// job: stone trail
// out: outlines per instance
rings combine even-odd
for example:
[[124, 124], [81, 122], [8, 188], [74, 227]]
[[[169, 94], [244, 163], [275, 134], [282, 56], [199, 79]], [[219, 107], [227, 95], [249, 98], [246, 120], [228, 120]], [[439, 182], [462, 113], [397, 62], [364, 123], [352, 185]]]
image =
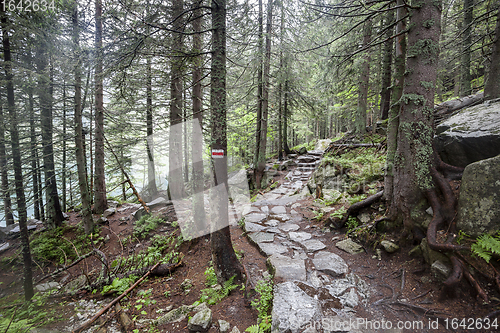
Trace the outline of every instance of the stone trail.
[[287, 333], [305, 332], [310, 333], [319, 332], [372, 332], [361, 327], [349, 325], [356, 321], [356, 306], [366, 306], [372, 289], [362, 278], [351, 272], [348, 265], [342, 257], [330, 251], [325, 244], [327, 234], [311, 228], [300, 212], [302, 205], [299, 201], [308, 197], [309, 191], [306, 184], [312, 173], [321, 161], [323, 151], [311, 151], [304, 155], [297, 156], [291, 153], [288, 157], [294, 161], [286, 160], [281, 163], [279, 170], [289, 169], [281, 186], [257, 197], [256, 201], [244, 212], [244, 228], [250, 241], [255, 244], [261, 253], [267, 257], [267, 262], [274, 274], [275, 280], [272, 320], [272, 332]]

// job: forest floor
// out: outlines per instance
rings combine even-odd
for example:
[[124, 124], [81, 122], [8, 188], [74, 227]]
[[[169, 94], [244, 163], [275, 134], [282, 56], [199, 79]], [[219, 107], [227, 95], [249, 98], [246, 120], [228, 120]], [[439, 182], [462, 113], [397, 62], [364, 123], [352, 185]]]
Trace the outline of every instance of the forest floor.
[[[345, 230], [338, 231], [325, 229], [325, 220], [315, 218], [313, 197], [300, 200], [302, 221], [316, 230], [323, 230], [327, 250], [339, 255], [346, 261], [351, 271], [366, 281], [372, 290], [366, 304], [360, 303], [355, 309], [356, 317], [376, 321], [390, 321], [393, 328], [400, 323], [411, 325], [422, 321], [423, 328], [413, 326], [391, 332], [445, 332], [454, 331], [493, 332], [498, 330], [491, 328], [487, 330], [468, 325], [496, 310], [500, 304], [500, 296], [497, 291], [490, 290], [491, 304], [484, 304], [476, 298], [474, 291], [467, 282], [462, 282], [455, 298], [443, 297], [441, 282], [436, 279], [423, 259], [412, 257], [408, 253], [415, 245], [409, 244], [392, 254], [381, 252], [368, 245], [364, 246], [365, 252], [353, 255], [344, 252], [334, 246], [336, 241], [347, 237]], [[195, 241], [183, 242], [176, 250], [183, 254], [182, 263], [171, 275], [147, 279], [134, 289], [121, 303], [129, 317], [135, 321], [137, 332], [187, 332], [188, 316], [178, 322], [153, 327], [150, 322], [165, 313], [182, 305], [190, 305], [199, 300], [203, 289], [207, 288], [205, 271], [209, 268], [210, 256], [209, 237], [205, 236]], [[43, 299], [44, 316], [51, 316], [53, 323], [43, 326], [51, 332], [64, 332], [71, 331], [94, 315], [100, 308], [114, 299], [118, 294], [104, 295], [83, 290], [72, 296], [55, 294]], [[168, 234], [178, 238], [181, 232], [169, 224], [161, 225], [144, 240], [134, 237], [134, 221], [127, 220], [134, 209], [132, 205], [129, 209], [120, 209], [108, 218], [109, 223], [100, 228], [101, 232], [95, 239], [96, 245], [110, 260], [145, 249], [151, 245], [154, 234], [163, 235]], [[247, 299], [239, 287], [217, 304], [211, 306], [213, 323], [208, 332], [219, 332], [218, 320], [225, 320], [242, 332], [250, 326], [257, 323], [257, 311], [249, 304], [255, 297], [255, 292], [250, 292]], [[0, 288], [0, 309], [11, 309], [21, 302], [22, 294], [22, 265], [19, 239], [10, 239], [11, 247], [0, 255], [1, 259]], [[233, 226], [230, 231], [235, 250], [241, 255], [241, 261], [248, 271], [254, 286], [267, 272], [266, 259], [248, 239], [244, 231], [238, 226]], [[40, 282], [54, 281], [63, 285], [85, 273], [88, 277], [96, 277], [101, 270], [101, 262], [93, 255], [54, 278]], [[95, 323], [101, 327], [101, 332], [120, 332], [117, 313], [113, 307]], [[36, 263], [34, 267], [34, 281], [61, 266], [53, 262], [46, 265]], [[16, 314], [1, 310], [0, 323], [5, 323], [7, 316], [12, 317], [11, 332], [16, 331]], [[74, 227], [80, 222], [79, 213], [69, 213], [67, 225]], [[61, 237], [74, 241], [76, 228], [67, 228]], [[382, 236], [385, 240], [398, 240], [399, 230]], [[282, 171], [275, 178], [275, 182], [282, 184], [287, 171]], [[29, 331], [29, 321], [19, 323], [25, 325], [17, 331], [24, 332]], [[377, 214], [379, 208], [377, 203], [370, 210]], [[182, 286], [186, 279], [190, 280], [188, 286]], [[432, 325], [439, 317], [439, 326]], [[127, 203], [118, 208], [126, 208]]]

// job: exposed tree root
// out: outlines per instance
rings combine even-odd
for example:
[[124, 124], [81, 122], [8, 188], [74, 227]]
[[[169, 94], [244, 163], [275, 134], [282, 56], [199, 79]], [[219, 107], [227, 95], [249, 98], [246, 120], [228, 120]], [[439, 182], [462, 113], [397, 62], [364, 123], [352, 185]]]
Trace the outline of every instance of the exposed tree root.
[[343, 227], [347, 221], [349, 217], [350, 216], [355, 214], [360, 210], [371, 205], [381, 199], [383, 195], [383, 191], [380, 191], [375, 194], [369, 197], [362, 201], [358, 202], [354, 204], [349, 207], [346, 213], [337, 226], [333, 220], [332, 221], [332, 222], [337, 229], [339, 229]]

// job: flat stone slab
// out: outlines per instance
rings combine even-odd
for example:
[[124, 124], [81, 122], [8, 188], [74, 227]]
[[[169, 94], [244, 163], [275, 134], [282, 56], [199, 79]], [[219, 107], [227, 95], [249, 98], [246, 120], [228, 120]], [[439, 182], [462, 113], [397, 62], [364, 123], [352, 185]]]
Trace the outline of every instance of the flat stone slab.
[[265, 224], [271, 227], [275, 227], [279, 225], [280, 221], [279, 221], [275, 219], [271, 219], [267, 221], [266, 220]]
[[58, 289], [60, 288], [60, 284], [56, 282], [46, 282], [48, 283], [39, 284], [35, 286], [35, 289], [40, 292], [44, 292], [49, 290], [57, 288]]
[[335, 277], [340, 276], [344, 276], [348, 271], [348, 266], [344, 259], [337, 255], [333, 253], [325, 251], [322, 251], [315, 254], [314, 258], [312, 261], [317, 270], [324, 272]]
[[362, 246], [356, 243], [349, 238], [342, 241], [336, 243], [336, 247], [350, 254], [356, 254], [364, 252], [364, 250]]
[[275, 227], [268, 227], [270, 228], [266, 228], [265, 230], [267, 233], [282, 234], [282, 231], [279, 229]]
[[305, 265], [305, 261], [302, 259], [294, 259], [278, 254], [274, 254], [268, 259], [268, 263], [273, 266], [275, 273], [275, 277], [280, 277], [286, 280], [300, 280], [305, 281], [307, 277], [306, 272]]
[[313, 237], [312, 236], [310, 233], [304, 232], [295, 232], [291, 231], [293, 232], [289, 232], [289, 239], [296, 242], [300, 242], [299, 243], [306, 240], [308, 240]]
[[288, 281], [283, 283], [279, 284], [274, 287], [274, 294], [272, 316], [272, 326], [271, 331], [282, 333], [288, 332], [295, 333], [302, 332], [305, 328], [305, 326], [309, 325], [315, 320], [319, 319], [322, 315], [319, 300], [308, 295], [301, 289], [291, 281]]
[[300, 229], [300, 227], [296, 224], [290, 223], [289, 223], [279, 226], [280, 229], [286, 232], [292, 231], [296, 231]]
[[272, 243], [259, 243], [258, 246], [261, 252], [268, 256], [268, 257], [276, 254], [280, 254], [284, 253], [288, 251], [288, 248], [280, 244]]
[[245, 222], [244, 228], [246, 232], [253, 232], [262, 231], [266, 228], [265, 227], [258, 224], [249, 222]]
[[257, 223], [261, 222], [266, 219], [267, 215], [265, 214], [252, 213], [252, 214], [247, 215], [245, 216], [245, 220], [246, 222]]
[[282, 222], [286, 222], [286, 221], [290, 220], [290, 216], [289, 216], [286, 214], [280, 214], [278, 215], [272, 215], [273, 218], [278, 220]]
[[274, 234], [267, 232], [257, 232], [253, 233], [250, 233], [248, 236], [252, 242], [257, 243], [269, 242], [273, 242], [274, 240]]
[[311, 239], [309, 240], [308, 240], [300, 242], [301, 245], [305, 247], [308, 252], [315, 252], [326, 248], [326, 245], [320, 241], [319, 240]]
[[286, 214], [286, 208], [283, 206], [276, 206], [271, 209], [271, 213], [279, 215], [277, 214]]

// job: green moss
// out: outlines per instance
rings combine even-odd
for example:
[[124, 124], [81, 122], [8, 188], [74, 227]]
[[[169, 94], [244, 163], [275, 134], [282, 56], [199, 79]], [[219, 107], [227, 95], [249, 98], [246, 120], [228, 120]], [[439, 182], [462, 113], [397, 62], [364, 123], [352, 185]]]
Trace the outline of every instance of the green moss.
[[424, 104], [426, 100], [424, 96], [417, 94], [403, 94], [401, 98], [402, 99], [404, 103], [408, 105], [411, 102], [415, 104], [416, 105], [422, 105]]
[[427, 28], [431, 28], [435, 24], [435, 20], [433, 19], [428, 19], [430, 20], [425, 20], [422, 24], [423, 27]]
[[434, 88], [434, 84], [435, 83], [426, 81], [422, 81], [421, 80], [420, 85], [423, 87], [428, 91], [429, 91]]
[[435, 42], [431, 39], [420, 39], [412, 45], [408, 47], [407, 54], [408, 58], [420, 56], [424, 57], [423, 58], [424, 64], [428, 64], [431, 63], [437, 59], [439, 52], [439, 44]]

